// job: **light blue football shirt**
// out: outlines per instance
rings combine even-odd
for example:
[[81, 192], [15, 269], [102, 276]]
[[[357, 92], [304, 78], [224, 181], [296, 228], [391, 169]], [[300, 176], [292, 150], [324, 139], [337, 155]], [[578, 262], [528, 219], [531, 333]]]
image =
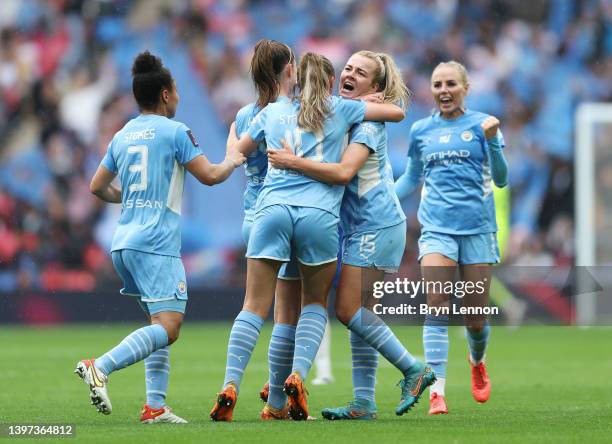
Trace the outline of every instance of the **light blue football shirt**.
[[[342, 154], [348, 143], [348, 131], [353, 124], [360, 122], [364, 119], [366, 104], [360, 101], [349, 100], [333, 96], [328, 99], [330, 112], [325, 120], [323, 130], [315, 133], [305, 131], [298, 127], [297, 120], [300, 105], [297, 100], [291, 100], [286, 97], [280, 97], [277, 101], [266, 106], [252, 122], [248, 130], [250, 137], [257, 142], [265, 141], [270, 149], [280, 148], [283, 139], [291, 146], [295, 154], [315, 161], [333, 163], [339, 162]], [[257, 204], [258, 209], [277, 204], [318, 208], [329, 212], [338, 217], [344, 186], [325, 184], [294, 170], [277, 169], [270, 165]]]
[[[481, 234], [497, 231], [489, 158], [487, 144], [481, 124], [489, 115], [467, 109], [462, 116], [452, 120], [443, 119], [438, 112], [429, 117], [415, 122], [410, 131], [410, 144], [408, 154], [413, 160], [422, 162], [424, 178], [424, 182], [418, 214], [418, 218], [423, 230], [459, 235]], [[505, 146], [501, 131], [497, 131], [499, 146]]]
[[101, 163], [108, 170], [117, 174], [121, 185], [122, 199], [122, 211], [112, 243], [111, 251], [129, 249], [162, 255], [180, 257], [181, 237], [180, 228], [181, 203], [184, 184], [184, 164], [203, 154], [195, 139], [186, 125], [159, 115], [145, 114], [130, 120], [113, 138]]
[[341, 221], [344, 233], [348, 235], [358, 232], [366, 232], [393, 226], [399, 224], [406, 218], [394, 189], [393, 175], [387, 152], [387, 133], [384, 123], [367, 121], [356, 125], [350, 130], [349, 143], [359, 143], [365, 145], [370, 152], [368, 159], [349, 183], [345, 191], [341, 207]]
[[[244, 194], [244, 203], [245, 219], [252, 220], [254, 216], [257, 199], [267, 172], [268, 161], [265, 141], [259, 143], [257, 148], [246, 156], [245, 168], [245, 172], [247, 179], [247, 185]], [[239, 110], [236, 116], [236, 132], [239, 137], [246, 133], [251, 122], [260, 110], [254, 102], [245, 106]]]

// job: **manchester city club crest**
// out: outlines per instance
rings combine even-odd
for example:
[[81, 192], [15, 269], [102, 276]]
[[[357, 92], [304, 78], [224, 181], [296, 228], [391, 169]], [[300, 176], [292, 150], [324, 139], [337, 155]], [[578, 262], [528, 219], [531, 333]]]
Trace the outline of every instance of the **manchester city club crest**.
[[471, 130], [465, 130], [467, 131], [463, 131], [460, 136], [462, 140], [466, 142], [470, 142], [473, 138], [473, 134]]
[[180, 294], [184, 294], [187, 290], [186, 282], [181, 280], [181, 281], [178, 282], [177, 287], [178, 291]]

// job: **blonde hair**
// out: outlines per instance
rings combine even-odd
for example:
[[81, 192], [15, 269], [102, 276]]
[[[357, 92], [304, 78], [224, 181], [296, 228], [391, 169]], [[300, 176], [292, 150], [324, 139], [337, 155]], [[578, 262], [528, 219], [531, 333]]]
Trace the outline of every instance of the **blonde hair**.
[[432, 76], [437, 68], [446, 67], [454, 68], [459, 73], [461, 80], [465, 86], [469, 85], [469, 80], [467, 71], [464, 65], [454, 60], [450, 60], [452, 61], [442, 62], [437, 65], [432, 72]]
[[385, 53], [378, 53], [366, 50], [362, 50], [355, 54], [368, 58], [377, 63], [377, 68], [374, 74], [373, 82], [378, 85], [379, 91], [383, 93], [383, 101], [386, 103], [392, 103], [398, 105], [405, 111], [409, 103], [409, 99], [412, 93], [404, 83], [401, 72], [390, 55]]
[[298, 115], [298, 125], [302, 128], [312, 132], [315, 132], [323, 129], [324, 121], [330, 110], [328, 99], [330, 95], [330, 76], [333, 75], [333, 67], [327, 58], [314, 53], [308, 52], [302, 56], [298, 70], [298, 82], [300, 89], [299, 99], [300, 103], [300, 109]]

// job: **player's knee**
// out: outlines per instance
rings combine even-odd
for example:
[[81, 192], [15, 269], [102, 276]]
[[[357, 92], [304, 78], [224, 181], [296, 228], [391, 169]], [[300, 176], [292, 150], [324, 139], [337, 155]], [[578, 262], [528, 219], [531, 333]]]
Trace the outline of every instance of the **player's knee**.
[[341, 304], [336, 304], [335, 308], [336, 314], [337, 319], [344, 325], [347, 326], [350, 321], [354, 313], [350, 313], [350, 310], [345, 306]]
[[479, 333], [484, 329], [486, 322], [485, 318], [481, 320], [475, 319], [477, 320], [471, 320], [466, 322], [466, 327], [470, 332], [478, 334]]
[[433, 307], [448, 307], [449, 305], [449, 299], [448, 295], [442, 294], [428, 294], [427, 297], [427, 302], [428, 306]]
[[282, 310], [275, 310], [274, 317], [274, 322], [278, 324], [297, 325], [299, 318], [300, 313], [299, 310], [299, 306], [294, 307], [286, 307]]
[[165, 326], [168, 336], [168, 345], [170, 345], [174, 343], [178, 340], [180, 332], [180, 326], [173, 326], [169, 328]]
[[180, 322], [164, 320], [156, 320], [165, 330], [167, 334], [168, 340], [168, 345], [172, 344], [178, 340], [180, 331], [181, 324]]

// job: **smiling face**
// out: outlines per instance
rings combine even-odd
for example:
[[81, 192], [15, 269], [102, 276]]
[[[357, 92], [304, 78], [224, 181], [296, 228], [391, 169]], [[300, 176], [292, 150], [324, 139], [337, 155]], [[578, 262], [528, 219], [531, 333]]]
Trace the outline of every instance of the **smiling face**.
[[378, 68], [377, 64], [374, 60], [359, 54], [353, 54], [347, 62], [340, 76], [339, 91], [340, 96], [347, 98], [355, 98], [378, 91], [378, 85], [373, 82]]
[[446, 64], [442, 64], [436, 68], [432, 74], [431, 81], [431, 91], [437, 106], [444, 118], [451, 119], [460, 116], [464, 111], [464, 99], [468, 91], [469, 85], [464, 75], [460, 72], [459, 68]]

